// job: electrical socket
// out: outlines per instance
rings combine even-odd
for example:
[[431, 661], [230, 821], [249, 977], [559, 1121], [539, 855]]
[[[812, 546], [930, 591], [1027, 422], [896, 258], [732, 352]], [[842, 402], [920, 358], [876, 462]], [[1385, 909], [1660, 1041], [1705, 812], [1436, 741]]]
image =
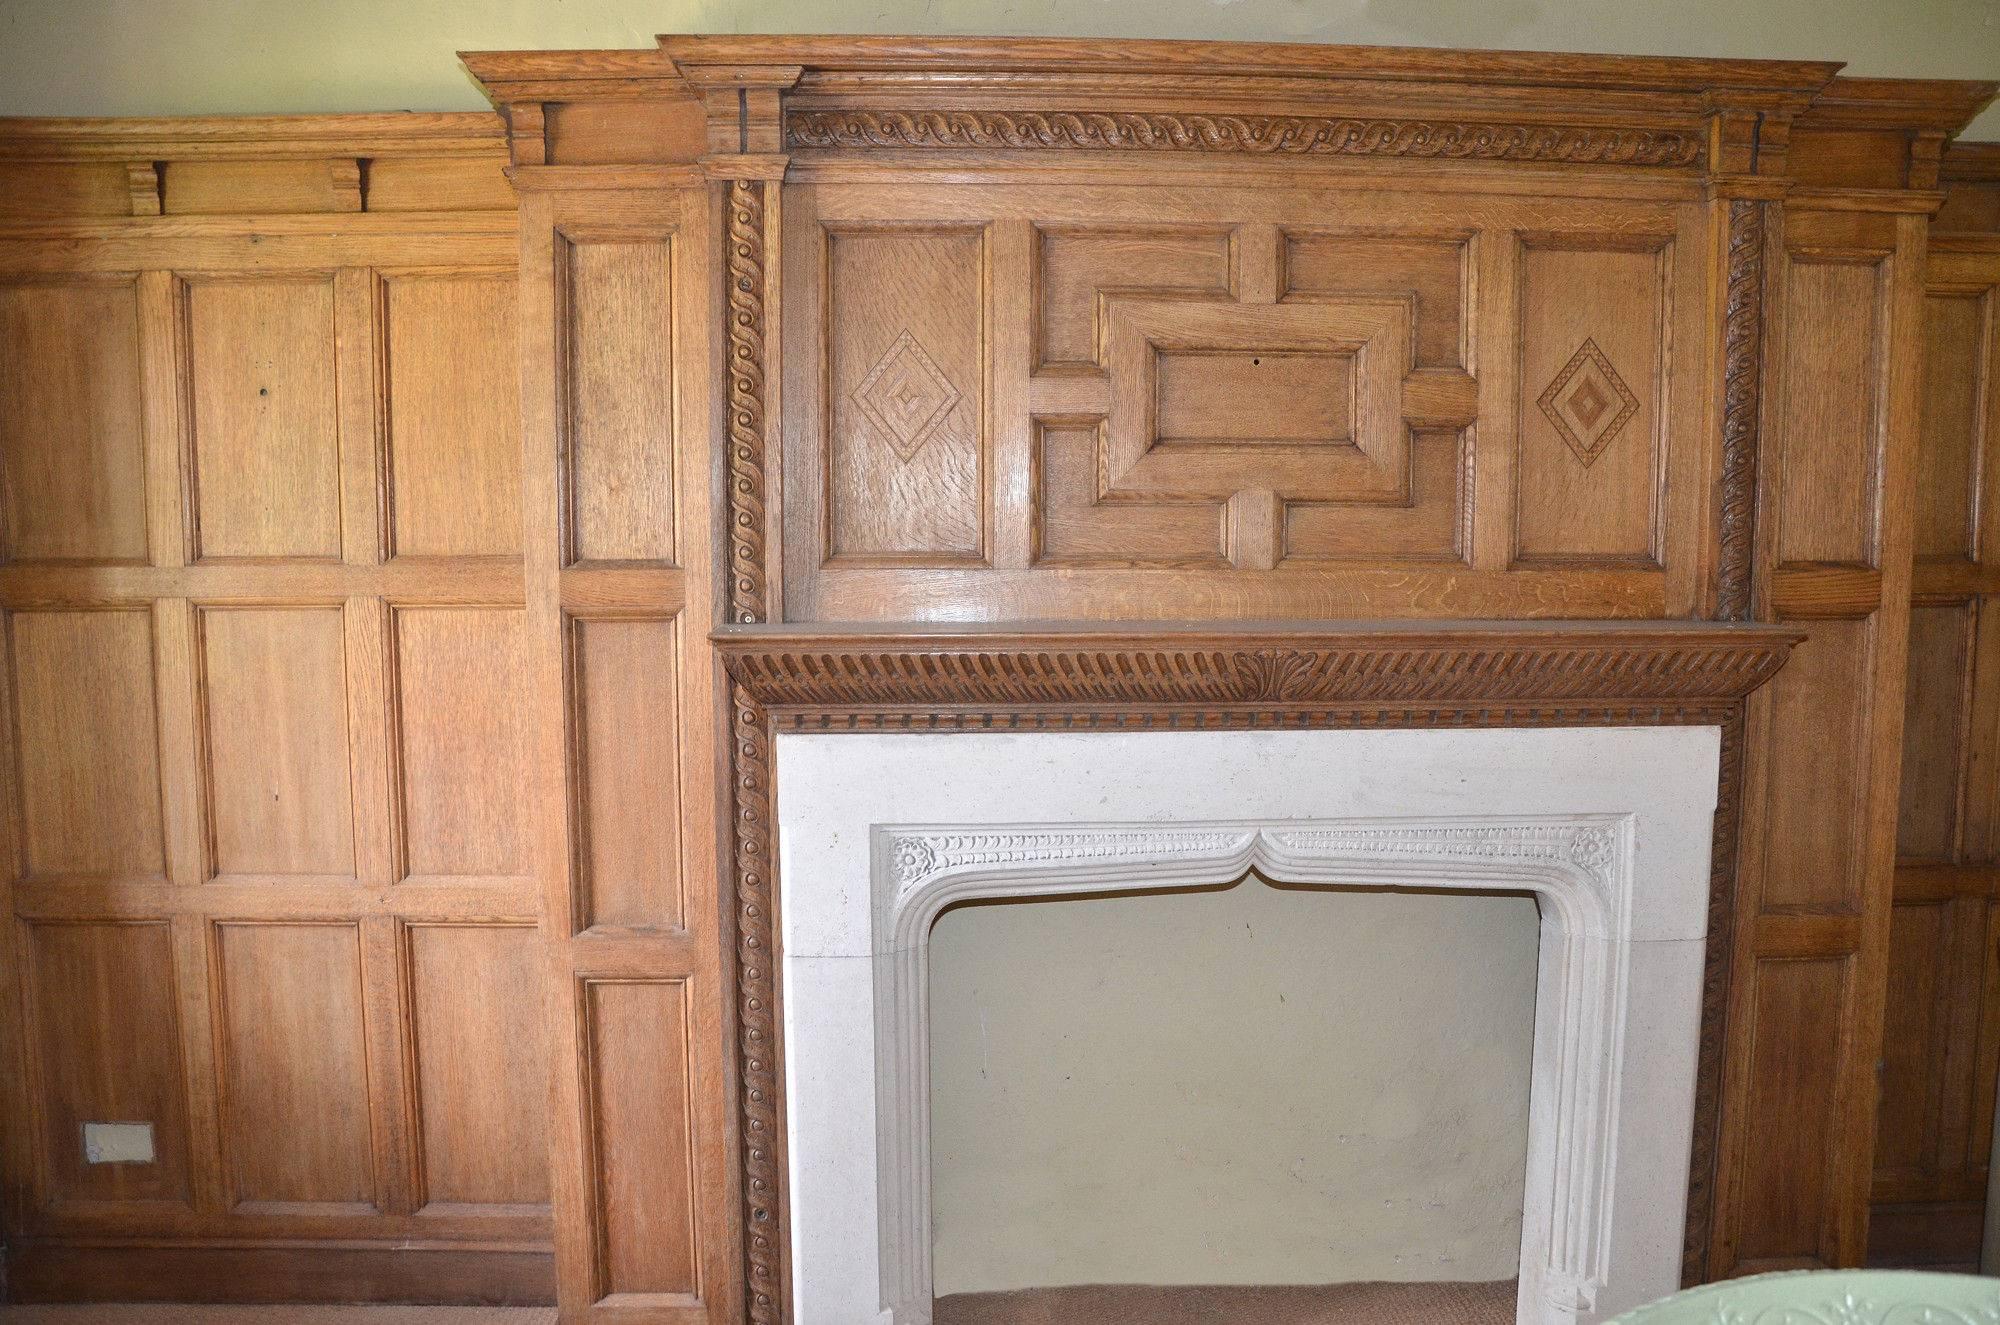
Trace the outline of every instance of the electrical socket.
[[82, 1128], [85, 1159], [89, 1163], [152, 1163], [155, 1157], [152, 1123], [146, 1122], [85, 1122]]

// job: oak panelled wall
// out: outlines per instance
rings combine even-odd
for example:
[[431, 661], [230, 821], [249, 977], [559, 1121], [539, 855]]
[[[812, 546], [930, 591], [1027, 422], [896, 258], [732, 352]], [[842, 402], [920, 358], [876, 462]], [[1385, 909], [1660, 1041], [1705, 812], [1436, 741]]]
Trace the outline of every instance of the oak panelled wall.
[[1993, 410], [1995, 297], [2000, 281], [2000, 162], [1988, 144], [1953, 149], [1943, 164], [1944, 203], [1932, 223], [1925, 286], [1923, 394], [1916, 463], [1913, 603], [1910, 617], [1904, 754], [1885, 1025], [1881, 1121], [1877, 1135], [1869, 1254], [1872, 1261], [1969, 1267], [1979, 1261], [2000, 1050], [2000, 893], [1996, 889], [2000, 698], [1993, 571], [2000, 451]]
[[[518, 702], [530, 659], [522, 568], [516, 216], [499, 129], [481, 115], [220, 121], [9, 123], [0, 134], [0, 606], [5, 615], [7, 910], [7, 1235], [10, 1290], [19, 1297], [440, 1296], [492, 1301], [547, 1299], [553, 1291], [541, 898], [526, 832], [528, 731]], [[151, 1121], [153, 1164], [85, 1164], [81, 1128], [88, 1121]]]
[[[1996, 199], [1981, 154], [1943, 150], [1991, 87], [1835, 78], [1836, 65], [1149, 43], [664, 37], [658, 50], [468, 55], [501, 115], [0, 125], [0, 469], [9, 853], [7, 1220], [14, 1293], [559, 1299], [566, 1320], [773, 1321], [784, 1318], [781, 1073], [767, 860], [769, 723], [716, 663], [718, 625], [1072, 622], [1313, 624], [1333, 643], [1353, 620], [1759, 620], [1804, 638], [1729, 734], [1686, 1263], [1690, 1278], [1895, 1256], [1958, 1238], [1982, 1188], [1994, 1073], [1991, 624], [1984, 619]], [[83, 1164], [83, 1121], [152, 1119], [155, 1164]]]

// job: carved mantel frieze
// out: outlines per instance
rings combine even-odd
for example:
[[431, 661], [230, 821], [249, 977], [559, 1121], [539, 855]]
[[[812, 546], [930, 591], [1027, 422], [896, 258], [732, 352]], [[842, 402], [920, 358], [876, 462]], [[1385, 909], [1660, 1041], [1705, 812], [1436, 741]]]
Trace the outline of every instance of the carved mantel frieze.
[[1638, 706], [1664, 710], [1727, 706], [1775, 673], [1800, 632], [1763, 626], [1696, 623], [1410, 623], [1269, 627], [1218, 624], [1190, 629], [1029, 628], [1004, 633], [936, 626], [901, 628], [748, 627], [723, 629], [715, 637], [739, 690], [776, 714], [808, 710], [817, 718], [903, 710], [942, 715], [954, 708], [993, 712], [1050, 708], [1172, 710], [1188, 723], [1262, 709], [1418, 707], [1566, 711]]

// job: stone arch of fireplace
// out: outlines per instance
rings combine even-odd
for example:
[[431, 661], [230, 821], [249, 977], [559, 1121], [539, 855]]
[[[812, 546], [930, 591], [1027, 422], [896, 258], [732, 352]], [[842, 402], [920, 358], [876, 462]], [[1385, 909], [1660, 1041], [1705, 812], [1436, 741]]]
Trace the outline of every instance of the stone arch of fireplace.
[[1591, 1310], [1607, 1277], [1613, 1181], [1620, 1145], [1617, 1094], [1628, 1008], [1628, 950], [1632, 940], [1633, 836], [1629, 813], [1504, 818], [1292, 820], [1020, 825], [877, 825], [872, 834], [877, 1150], [882, 1299], [896, 1325], [928, 1323], [932, 1303], [928, 936], [942, 912], [965, 901], [1222, 887], [1253, 871], [1285, 884], [1354, 888], [1532, 892], [1542, 915], [1517, 1316], [1522, 1322], [1568, 1322]]

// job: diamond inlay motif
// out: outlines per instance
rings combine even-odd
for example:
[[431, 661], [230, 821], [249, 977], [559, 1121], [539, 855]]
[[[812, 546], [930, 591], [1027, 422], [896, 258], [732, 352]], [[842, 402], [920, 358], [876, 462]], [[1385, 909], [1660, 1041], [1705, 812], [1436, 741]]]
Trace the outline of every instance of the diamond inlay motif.
[[911, 333], [905, 330], [850, 396], [872, 425], [887, 438], [899, 457], [906, 462], [915, 457], [962, 396]]
[[1590, 466], [1637, 411], [1640, 403], [1593, 340], [1586, 339], [1538, 399], [1539, 407], [1584, 466]]

